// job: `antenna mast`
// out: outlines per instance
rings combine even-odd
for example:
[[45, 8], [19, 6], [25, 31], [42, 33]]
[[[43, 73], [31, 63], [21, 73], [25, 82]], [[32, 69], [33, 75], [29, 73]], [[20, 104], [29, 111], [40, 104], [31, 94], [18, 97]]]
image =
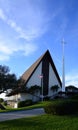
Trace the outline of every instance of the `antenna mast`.
[[63, 38], [62, 43], [62, 47], [63, 51], [62, 58], [62, 92], [65, 92], [65, 65], [64, 52], [64, 48], [65, 42]]

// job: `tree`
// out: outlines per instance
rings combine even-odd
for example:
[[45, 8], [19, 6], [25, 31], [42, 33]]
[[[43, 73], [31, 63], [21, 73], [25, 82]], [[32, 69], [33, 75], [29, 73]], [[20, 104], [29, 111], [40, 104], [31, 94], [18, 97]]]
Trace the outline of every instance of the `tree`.
[[17, 78], [15, 74], [7, 74], [5, 81], [5, 88], [3, 89], [12, 89], [16, 88], [17, 84]]
[[66, 92], [71, 91], [73, 92], [78, 91], [78, 88], [72, 85], [70, 85], [65, 88]]
[[4, 66], [0, 65], [0, 92], [2, 92], [10, 88], [11, 88], [11, 89], [15, 87], [17, 82], [17, 79], [15, 74], [10, 74], [10, 72], [9, 74], [10, 70], [8, 66]]
[[36, 85], [33, 86], [32, 85], [29, 89], [29, 91], [32, 95], [33, 94], [40, 91], [41, 89], [41, 87]]
[[13, 89], [11, 86], [12, 89], [9, 93], [7, 90], [7, 96], [11, 96], [11, 95], [23, 92], [27, 93], [25, 92], [29, 92], [27, 86], [26, 88], [25, 80], [21, 79], [23, 78], [18, 78], [20, 79], [16, 80], [15, 84], [13, 84]]
[[17, 81], [17, 88], [19, 88], [23, 89], [21, 88], [25, 89], [26, 87], [25, 82], [26, 81], [21, 78], [20, 77]]
[[[33, 96], [40, 98], [40, 95], [41, 87], [37, 85], [33, 85], [35, 86], [30, 86], [32, 87], [28, 88], [28, 93], [32, 95]], [[39, 96], [38, 94], [39, 92]]]
[[55, 85], [51, 87], [51, 89], [53, 92], [57, 92], [59, 87], [58, 85]]
[[4, 66], [0, 65], [0, 90], [3, 90], [4, 89], [6, 77], [9, 72], [9, 68], [6, 66]]
[[[33, 95], [34, 96], [38, 98], [40, 98], [40, 95], [41, 87], [37, 85], [33, 85], [35, 86], [30, 86], [32, 87], [28, 88], [28, 93], [32, 95], [32, 99], [33, 97], [34, 99]], [[39, 91], [39, 96], [38, 94]]]
[[8, 74], [10, 70], [9, 71], [9, 67], [4, 65], [5, 66], [0, 65], [0, 75], [4, 75]]

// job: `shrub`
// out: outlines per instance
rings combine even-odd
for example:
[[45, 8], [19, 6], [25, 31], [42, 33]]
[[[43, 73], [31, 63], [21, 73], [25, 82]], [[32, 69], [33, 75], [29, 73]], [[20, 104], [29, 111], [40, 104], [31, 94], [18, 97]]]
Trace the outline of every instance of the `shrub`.
[[27, 106], [32, 105], [32, 100], [28, 99], [30, 100], [21, 101], [18, 103], [18, 107], [23, 107]]
[[55, 85], [51, 87], [51, 89], [54, 93], [56, 91], [57, 92], [59, 88], [59, 86], [57, 85]]
[[0, 103], [0, 108], [1, 110], [5, 110], [5, 107], [1, 104]]
[[48, 97], [47, 95], [46, 98], [45, 96], [43, 100], [45, 101], [49, 101], [50, 99], [49, 95]]
[[3, 98], [0, 98], [0, 103], [2, 103], [4, 101]]
[[3, 102], [4, 106], [7, 106], [7, 101], [5, 101]]
[[60, 101], [57, 102], [53, 103], [52, 103], [47, 106], [44, 107], [46, 108], [44, 108], [46, 113], [56, 115], [68, 115], [73, 114], [77, 112], [78, 112], [78, 101], [72, 100], [64, 100]]
[[75, 96], [71, 96], [71, 99], [76, 100], [78, 100], [78, 94], [73, 95]]

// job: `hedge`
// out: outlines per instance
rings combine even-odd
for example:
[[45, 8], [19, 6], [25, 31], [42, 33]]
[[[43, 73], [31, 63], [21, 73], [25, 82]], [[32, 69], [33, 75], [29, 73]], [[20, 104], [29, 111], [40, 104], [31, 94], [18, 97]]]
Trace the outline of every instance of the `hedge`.
[[63, 100], [61, 101], [56, 102], [49, 104], [49, 105], [44, 107], [45, 112], [49, 114], [58, 115], [67, 115], [74, 114], [78, 112], [78, 101], [74, 100]]
[[3, 98], [0, 98], [0, 103], [2, 103], [4, 101]]
[[28, 106], [33, 104], [32, 100], [24, 100], [26, 101], [21, 101], [18, 103], [18, 107], [23, 107]]

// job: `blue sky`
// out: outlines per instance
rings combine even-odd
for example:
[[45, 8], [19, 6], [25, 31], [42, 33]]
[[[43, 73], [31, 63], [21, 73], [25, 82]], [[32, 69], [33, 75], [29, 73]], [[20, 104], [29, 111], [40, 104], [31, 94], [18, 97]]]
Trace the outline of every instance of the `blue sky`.
[[64, 37], [66, 43], [65, 48], [65, 67], [66, 85], [70, 85], [70, 84], [74, 85], [78, 87], [78, 36], [78, 0], [0, 0], [0, 64], [9, 66], [11, 72], [16, 74], [17, 76], [18, 77], [22, 75], [24, 71], [48, 49], [49, 49], [50, 52], [60, 76], [61, 78], [62, 74], [62, 46], [61, 42]]

